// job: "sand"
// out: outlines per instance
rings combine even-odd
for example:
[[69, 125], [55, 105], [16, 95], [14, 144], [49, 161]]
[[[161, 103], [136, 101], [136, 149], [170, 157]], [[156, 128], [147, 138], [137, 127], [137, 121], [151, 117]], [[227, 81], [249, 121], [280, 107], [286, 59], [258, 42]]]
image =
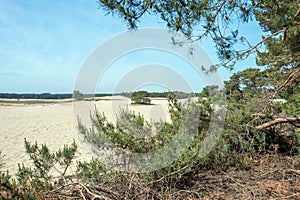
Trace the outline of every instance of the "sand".
[[[154, 120], [170, 120], [167, 110], [167, 99], [152, 99], [152, 105], [131, 105], [129, 99], [119, 96], [117, 97], [110, 97], [100, 98], [95, 101], [83, 101], [71, 102], [70, 100], [60, 101], [50, 100], [46, 101], [30, 100], [0, 100], [0, 149], [5, 156], [4, 159], [5, 164], [1, 171], [9, 170], [12, 174], [18, 170], [18, 163], [23, 163], [27, 166], [31, 166], [28, 155], [25, 153], [24, 138], [32, 142], [36, 141], [40, 144], [46, 144], [52, 152], [53, 151], [63, 147], [66, 144], [70, 144], [75, 140], [78, 145], [78, 151], [76, 160], [87, 161], [91, 159], [92, 155], [81, 142], [78, 136], [77, 123], [77, 115], [87, 124], [89, 124], [89, 110], [93, 110], [95, 104], [98, 109], [107, 116], [108, 121], [115, 123], [119, 109], [129, 109], [136, 113], [141, 113], [147, 121]], [[70, 168], [71, 172], [75, 170], [75, 165]]]

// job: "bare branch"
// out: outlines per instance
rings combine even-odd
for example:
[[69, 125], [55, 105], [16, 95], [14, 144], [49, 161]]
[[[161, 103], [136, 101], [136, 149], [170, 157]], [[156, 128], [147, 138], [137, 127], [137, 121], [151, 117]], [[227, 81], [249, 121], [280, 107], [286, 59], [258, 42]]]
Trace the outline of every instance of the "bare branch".
[[300, 117], [288, 117], [284, 118], [280, 118], [274, 119], [274, 120], [263, 124], [255, 127], [256, 130], [262, 130], [275, 125], [285, 123], [300, 122]]
[[244, 53], [243, 51], [241, 55], [243, 55], [247, 53], [249, 53], [255, 49], [260, 45], [270, 38], [271, 38], [281, 33], [283, 33], [287, 30], [284, 29], [282, 30], [280, 30], [272, 34], [267, 36], [262, 40], [250, 48], [244, 51]]
[[285, 82], [278, 88], [276, 90], [273, 95], [272, 99], [276, 98], [277, 94], [281, 92], [285, 87], [289, 85], [294, 81], [300, 77], [300, 66], [298, 66], [295, 71], [291, 73]]

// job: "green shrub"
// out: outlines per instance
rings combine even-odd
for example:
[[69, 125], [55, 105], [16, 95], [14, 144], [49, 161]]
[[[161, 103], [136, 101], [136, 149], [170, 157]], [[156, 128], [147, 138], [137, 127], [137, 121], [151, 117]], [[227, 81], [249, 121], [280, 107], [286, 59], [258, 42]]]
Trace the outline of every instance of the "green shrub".
[[151, 100], [148, 98], [146, 97], [150, 95], [149, 94], [147, 91], [137, 91], [132, 93], [130, 99], [131, 97], [132, 104], [144, 104], [148, 105], [151, 104]]

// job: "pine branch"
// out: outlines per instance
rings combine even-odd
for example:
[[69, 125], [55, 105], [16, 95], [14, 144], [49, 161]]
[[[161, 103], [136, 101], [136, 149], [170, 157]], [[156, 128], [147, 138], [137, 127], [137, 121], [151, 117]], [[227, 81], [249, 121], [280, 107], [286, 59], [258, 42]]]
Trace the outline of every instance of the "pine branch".
[[250, 48], [244, 51], [244, 53], [243, 51], [241, 55], [245, 55], [245, 54], [249, 53], [255, 49], [260, 45], [270, 38], [271, 38], [281, 33], [283, 33], [287, 30], [285, 29], [281, 29], [283, 30], [280, 30], [274, 33], [267, 36], [256, 44]]

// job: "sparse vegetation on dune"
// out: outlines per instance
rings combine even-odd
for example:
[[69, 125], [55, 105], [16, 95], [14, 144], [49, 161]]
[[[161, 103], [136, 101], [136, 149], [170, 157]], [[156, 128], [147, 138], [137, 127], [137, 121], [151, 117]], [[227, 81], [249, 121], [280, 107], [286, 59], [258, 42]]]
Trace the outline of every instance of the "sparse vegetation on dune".
[[[104, 147], [109, 148], [113, 147], [107, 142], [107, 138], [115, 146], [130, 152], [141, 153], [146, 153], [162, 148], [183, 130], [187, 131], [187, 137], [192, 134], [193, 141], [178, 159], [166, 166], [153, 171], [138, 173], [116, 170], [116, 164], [127, 165], [139, 165], [133, 159], [131, 163], [120, 162], [120, 155], [113, 154], [107, 155], [106, 161], [94, 159], [87, 162], [78, 162], [76, 173], [69, 173], [68, 168], [76, 156], [77, 145], [74, 143], [58, 151], [53, 153], [44, 145], [32, 144], [25, 140], [25, 147], [34, 165], [33, 169], [20, 164], [18, 172], [12, 180], [8, 173], [3, 173], [0, 180], [2, 197], [9, 199], [70, 199], [74, 198], [91, 199], [95, 198], [104, 199], [232, 199], [238, 199], [298, 197], [300, 193], [300, 185], [299, 178], [300, 174], [299, 147], [296, 143], [288, 148], [281, 149], [281, 144], [273, 142], [280, 137], [280, 127], [273, 133], [277, 136], [268, 136], [260, 130], [255, 130], [255, 126], [263, 121], [250, 113], [246, 114], [246, 109], [234, 109], [241, 106], [250, 107], [242, 101], [235, 101], [234, 97], [235, 93], [227, 95], [227, 113], [222, 134], [213, 148], [204, 158], [200, 152], [209, 127], [218, 126], [220, 118], [212, 119], [213, 116], [219, 116], [224, 110], [213, 111], [213, 102], [217, 102], [224, 98], [223, 94], [227, 92], [231, 85], [227, 83], [227, 87], [221, 91], [216, 87], [206, 87], [200, 95], [197, 102], [180, 103], [171, 92], [168, 98], [171, 122], [157, 122], [153, 124], [144, 120], [142, 116], [122, 110], [116, 125], [109, 123], [103, 115], [95, 111], [91, 116], [93, 128], [88, 130], [79, 122], [79, 132], [94, 149], [96, 153]], [[168, 159], [168, 154], [162, 154], [156, 161]], [[246, 125], [249, 121], [253, 120], [252, 126]], [[236, 121], [240, 122], [240, 126], [235, 126]], [[157, 132], [152, 134], [153, 126]], [[196, 123], [191, 122], [197, 116]], [[213, 112], [220, 112], [220, 114], [214, 115]], [[243, 96], [247, 96], [246, 88]], [[279, 107], [275, 109], [284, 109]], [[270, 105], [274, 109], [274, 105]], [[277, 149], [273, 148], [277, 145]]]
[[[78, 161], [76, 172], [72, 173], [68, 170], [76, 155], [77, 145], [74, 143], [53, 153], [44, 145], [33, 144], [25, 140], [25, 148], [33, 163], [32, 169], [21, 164], [15, 177], [7, 172], [2, 172], [0, 179], [0, 194], [3, 199], [187, 199], [300, 199], [300, 133], [299, 129], [300, 117], [300, 6], [299, 1], [267, 0], [242, 1], [238, 0], [222, 1], [205, 0], [201, 1], [180, 1], [159, 0], [131, 1], [99, 0], [100, 6], [115, 16], [121, 17], [133, 29], [137, 27], [137, 23], [145, 13], [160, 16], [170, 29], [184, 34], [189, 39], [197, 41], [205, 37], [211, 37], [218, 53], [221, 63], [205, 70], [209, 73], [222, 66], [232, 69], [235, 63], [254, 54], [258, 65], [266, 67], [262, 70], [256, 69], [247, 69], [233, 74], [222, 89], [215, 86], [207, 86], [198, 96], [198, 102], [188, 101], [182, 104], [173, 93], [168, 96], [171, 122], [148, 122], [140, 115], [124, 111], [120, 116], [116, 125], [109, 123], [105, 116], [96, 111], [91, 114], [92, 128], [88, 129], [78, 121], [79, 133], [97, 154], [104, 147], [109, 149], [114, 146], [132, 153], [140, 153], [153, 152], [159, 149], [168, 149], [167, 145], [175, 138], [182, 143], [174, 143], [174, 147], [180, 147], [176, 144], [184, 144], [185, 148], [176, 159], [162, 167], [138, 173], [126, 170], [118, 170], [120, 166], [124, 169], [140, 166], [147, 167], [148, 157], [143, 160], [136, 159], [126, 160], [117, 151], [106, 155], [105, 160]], [[239, 36], [239, 30], [230, 28], [232, 23], [241, 22], [248, 23], [251, 18], [255, 18], [263, 29], [265, 34], [257, 44], [251, 46], [244, 36]], [[159, 154], [148, 164], [157, 166], [164, 161], [169, 159], [169, 155], [173, 155], [173, 150], [166, 153]], [[192, 35], [200, 27], [204, 30], [198, 35]], [[182, 45], [181, 41], [173, 41], [175, 45]], [[242, 43], [247, 49], [240, 49]], [[273, 101], [277, 98], [285, 101]]]

